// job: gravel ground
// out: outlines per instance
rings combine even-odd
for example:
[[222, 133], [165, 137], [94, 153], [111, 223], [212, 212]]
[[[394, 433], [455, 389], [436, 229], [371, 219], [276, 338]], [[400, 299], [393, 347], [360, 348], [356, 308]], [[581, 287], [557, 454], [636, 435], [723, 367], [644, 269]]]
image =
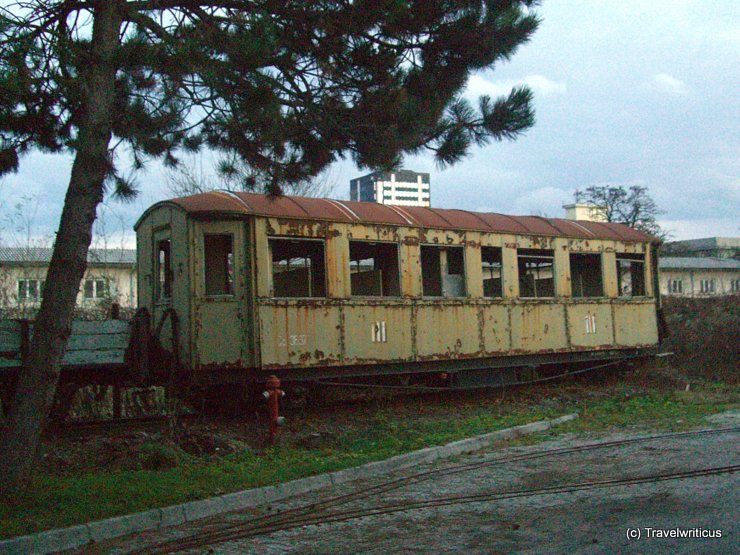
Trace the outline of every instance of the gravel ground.
[[[511, 553], [740, 553], [736, 507], [740, 505], [740, 491], [737, 473], [713, 476], [550, 494], [431, 507], [363, 517], [336, 523], [304, 526], [253, 537], [176, 551], [183, 553], [264, 553]], [[183, 547], [185, 538], [231, 525], [242, 524], [260, 515], [274, 514], [399, 478], [403, 480], [403, 487], [341, 505], [341, 509], [365, 510], [382, 505], [486, 494], [740, 464], [738, 431], [713, 435], [685, 436], [566, 454], [552, 453], [556, 449], [589, 443], [622, 439], [629, 436], [564, 436], [532, 446], [495, 449], [387, 476], [383, 479], [345, 485], [248, 513], [234, 513], [196, 524], [115, 541], [87, 551], [125, 553], [170, 540]], [[442, 472], [424, 481], [414, 481], [415, 473], [444, 469], [448, 470], [470, 463], [492, 463], [500, 458], [548, 450], [548, 456], [514, 462], [500, 462], [461, 472]], [[714, 417], [712, 428], [740, 425], [740, 412]], [[722, 537], [656, 537], [668, 533]]]

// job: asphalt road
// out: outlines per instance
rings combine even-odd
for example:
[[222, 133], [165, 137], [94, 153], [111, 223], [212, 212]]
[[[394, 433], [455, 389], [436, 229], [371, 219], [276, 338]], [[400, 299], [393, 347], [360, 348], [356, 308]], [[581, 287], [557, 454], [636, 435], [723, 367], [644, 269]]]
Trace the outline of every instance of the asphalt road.
[[[735, 431], [704, 435], [685, 435], [576, 451], [562, 450], [594, 443], [627, 439], [631, 436], [566, 437], [533, 446], [493, 450], [406, 471], [376, 480], [342, 486], [248, 513], [233, 513], [206, 522], [114, 542], [102, 547], [107, 552], [125, 553], [154, 547], [166, 541], [174, 552], [231, 554], [242, 553], [375, 553], [670, 553], [740, 553], [737, 507], [740, 503], [739, 477], [737, 472], [675, 478], [676, 473], [731, 467], [740, 464], [740, 434]], [[256, 522], [285, 529], [241, 538]], [[739, 414], [714, 423], [717, 428], [740, 425]], [[327, 504], [296, 513], [290, 513], [322, 500]], [[349, 495], [341, 505], [335, 501], [338, 495]], [[289, 516], [296, 521], [291, 525], [283, 521]], [[634, 484], [634, 479], [643, 477], [648, 481]], [[371, 486], [379, 489], [357, 495]], [[325, 523], [300, 526], [307, 521]], [[657, 475], [670, 478], [653, 482]]]

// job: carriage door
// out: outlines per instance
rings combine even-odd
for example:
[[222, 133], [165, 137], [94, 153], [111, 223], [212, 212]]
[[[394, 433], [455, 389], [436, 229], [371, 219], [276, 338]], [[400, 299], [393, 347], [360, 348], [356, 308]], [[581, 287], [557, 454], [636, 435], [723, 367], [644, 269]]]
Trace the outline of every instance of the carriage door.
[[204, 222], [196, 224], [194, 237], [195, 269], [195, 300], [193, 329], [196, 351], [194, 358], [197, 366], [244, 366], [242, 355], [245, 339], [239, 301], [244, 298], [246, 273], [244, 224], [237, 221], [222, 222]]

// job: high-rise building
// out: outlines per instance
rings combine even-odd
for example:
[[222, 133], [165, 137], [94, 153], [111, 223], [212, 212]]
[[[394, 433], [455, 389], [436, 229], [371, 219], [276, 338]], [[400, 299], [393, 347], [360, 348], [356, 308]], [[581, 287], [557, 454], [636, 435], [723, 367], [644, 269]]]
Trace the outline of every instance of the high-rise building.
[[395, 172], [382, 172], [378, 171], [355, 179], [350, 180], [350, 200], [354, 201], [373, 202], [403, 206], [417, 206], [430, 207], [430, 178], [429, 173], [420, 173], [408, 170], [400, 170]]

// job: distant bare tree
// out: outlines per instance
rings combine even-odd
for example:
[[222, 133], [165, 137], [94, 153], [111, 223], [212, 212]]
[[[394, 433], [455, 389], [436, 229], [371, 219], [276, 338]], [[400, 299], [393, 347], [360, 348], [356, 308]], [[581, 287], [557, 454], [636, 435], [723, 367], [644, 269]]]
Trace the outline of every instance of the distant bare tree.
[[622, 223], [664, 240], [669, 237], [670, 233], [662, 229], [656, 220], [657, 216], [664, 213], [649, 195], [647, 187], [639, 186], [633, 186], [627, 187], [615, 185], [605, 185], [601, 186], [591, 186], [582, 191], [576, 190], [574, 196], [576, 202], [583, 202], [594, 205], [600, 208], [608, 222]]
[[[40, 247], [49, 247], [51, 243], [51, 236], [39, 236], [35, 232], [38, 228], [37, 218], [41, 200], [38, 196], [28, 195], [22, 195], [14, 203], [11, 210], [7, 211], [0, 220], [0, 246], [21, 248]], [[6, 203], [0, 203], [1, 209]]]
[[[50, 233], [39, 233], [40, 225], [39, 209], [44, 199], [38, 195], [23, 195], [16, 199], [10, 210], [3, 209], [11, 203], [0, 198], [0, 247], [12, 249], [13, 264], [18, 271], [0, 271], [0, 318], [34, 318], [38, 310], [46, 279], [48, 262], [44, 257], [44, 250], [53, 248], [54, 236]], [[105, 201], [98, 206], [91, 247], [102, 251], [125, 249], [126, 230], [130, 226], [120, 212], [111, 206], [111, 201]], [[84, 319], [102, 319], [109, 313], [111, 303], [119, 300], [114, 290], [107, 289], [106, 294], [97, 302], [75, 310], [75, 315]], [[110, 269], [105, 265], [97, 264], [95, 269], [87, 271], [87, 278], [104, 280], [108, 284], [112, 282]]]
[[[234, 192], [244, 191], [249, 192], [261, 189], [258, 184], [264, 181], [265, 176], [234, 157], [230, 159], [222, 159], [218, 164], [215, 172], [206, 168], [201, 155], [188, 162], [182, 161], [177, 169], [170, 170], [166, 176], [169, 191], [176, 197], [185, 196], [216, 190], [224, 190]], [[284, 185], [283, 192], [291, 195], [311, 197], [329, 197], [338, 185], [330, 170], [326, 170], [316, 176]]]
[[[38, 212], [42, 200], [37, 196], [21, 195], [15, 202], [10, 210], [2, 210], [3, 215], [0, 219], [0, 247], [12, 249], [16, 263], [27, 263], [20, 280], [16, 273], [9, 271], [0, 271], [0, 318], [29, 318], [35, 315], [46, 275], [46, 269], [33, 263], [36, 249], [52, 247], [52, 237], [48, 235], [38, 235]], [[8, 203], [0, 200], [0, 208], [4, 208]]]

